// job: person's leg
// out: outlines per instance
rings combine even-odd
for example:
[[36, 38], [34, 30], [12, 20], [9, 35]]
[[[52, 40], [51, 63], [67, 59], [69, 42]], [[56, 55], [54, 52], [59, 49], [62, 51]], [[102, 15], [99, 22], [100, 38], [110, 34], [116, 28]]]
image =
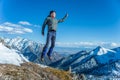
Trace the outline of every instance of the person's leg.
[[51, 39], [52, 36], [51, 35], [49, 31], [47, 35], [46, 43], [43, 49], [41, 56], [41, 58], [43, 58], [47, 52]]
[[56, 35], [56, 31], [55, 33], [54, 31], [51, 39], [51, 46], [47, 54], [49, 58], [50, 57], [51, 57], [53, 50], [53, 49], [55, 46]]

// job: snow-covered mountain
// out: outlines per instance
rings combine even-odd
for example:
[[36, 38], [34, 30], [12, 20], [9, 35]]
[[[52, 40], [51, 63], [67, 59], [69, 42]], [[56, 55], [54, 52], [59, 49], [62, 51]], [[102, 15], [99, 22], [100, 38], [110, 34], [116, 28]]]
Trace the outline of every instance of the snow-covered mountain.
[[[1, 38], [1, 39], [4, 43], [5, 44], [11, 48], [17, 50], [15, 51], [19, 51], [17, 53], [21, 54], [30, 61], [32, 62], [45, 64], [49, 64], [52, 62], [50, 61], [49, 61], [47, 57], [45, 57], [45, 61], [48, 63], [43, 63], [40, 61], [40, 57], [43, 47], [43, 45], [38, 42], [33, 41], [19, 37], [15, 37], [17, 38], [8, 39], [10, 38]], [[56, 53], [58, 52], [54, 52], [53, 57], [53, 62], [62, 58], [63, 57], [59, 54]]]
[[[69, 55], [71, 56], [63, 57], [56, 52], [52, 55], [54, 60], [52, 62], [47, 59], [49, 58], [45, 57], [45, 62], [47, 63], [42, 63], [56, 68], [65, 70], [69, 70], [71, 67], [71, 71], [79, 74], [84, 73], [90, 80], [92, 79], [96, 80], [96, 76], [102, 76], [101, 79], [98, 79], [98, 77], [97, 78], [98, 80], [102, 80], [103, 77], [105, 77], [105, 79], [108, 79], [108, 77], [112, 77], [116, 76], [120, 78], [120, 47], [112, 49], [107, 49], [103, 47], [99, 46], [93, 50], [89, 51], [81, 51], [75, 54]], [[23, 62], [28, 60], [32, 62], [39, 63], [41, 63], [40, 58], [41, 53], [43, 46], [43, 45], [37, 42], [32, 41], [27, 39], [23, 39], [23, 38], [18, 37], [16, 38], [11, 39], [5, 38], [1, 38], [0, 41], [0, 49], [1, 53], [0, 54], [0, 63], [4, 62], [5, 63], [12, 63], [18, 65]]]
[[79, 52], [76, 54], [70, 55], [69, 57], [63, 58], [60, 60], [54, 63], [50, 64], [50, 66], [55, 67], [61, 69], [68, 70], [70, 67], [72, 70], [72, 72], [80, 73], [84, 73], [87, 74], [100, 76], [101, 75], [109, 75], [120, 76], [120, 48], [108, 49], [98, 46], [98, 47], [93, 50], [89, 52], [83, 51]]
[[24, 56], [17, 53], [16, 52], [15, 50], [7, 48], [4, 44], [0, 42], [0, 64], [10, 64], [19, 65], [24, 62], [28, 62], [28, 61]]

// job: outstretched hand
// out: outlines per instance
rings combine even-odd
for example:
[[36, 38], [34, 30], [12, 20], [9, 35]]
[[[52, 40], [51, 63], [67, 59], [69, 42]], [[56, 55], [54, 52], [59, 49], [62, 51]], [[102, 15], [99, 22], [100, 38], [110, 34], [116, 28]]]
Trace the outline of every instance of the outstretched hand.
[[68, 13], [67, 12], [65, 16], [68, 17]]
[[42, 36], [44, 36], [44, 32], [42, 32]]

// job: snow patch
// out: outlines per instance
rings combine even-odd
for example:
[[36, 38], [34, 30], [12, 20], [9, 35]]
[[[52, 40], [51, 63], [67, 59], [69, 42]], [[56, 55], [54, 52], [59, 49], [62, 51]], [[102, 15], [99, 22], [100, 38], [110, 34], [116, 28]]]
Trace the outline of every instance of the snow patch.
[[18, 53], [15, 52], [15, 50], [12, 50], [6, 47], [1, 43], [0, 44], [0, 63], [3, 64], [10, 64], [19, 65], [25, 61], [26, 60], [24, 60], [20, 57]]

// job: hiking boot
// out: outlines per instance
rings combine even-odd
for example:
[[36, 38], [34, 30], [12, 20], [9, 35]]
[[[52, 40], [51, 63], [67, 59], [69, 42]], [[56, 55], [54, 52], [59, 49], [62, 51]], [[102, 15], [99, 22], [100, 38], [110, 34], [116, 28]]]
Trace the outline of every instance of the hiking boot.
[[52, 57], [48, 56], [49, 60], [52, 61]]
[[47, 55], [49, 60], [52, 61], [52, 57], [48, 55]]
[[44, 58], [42, 57], [41, 56], [41, 61], [44, 62]]

